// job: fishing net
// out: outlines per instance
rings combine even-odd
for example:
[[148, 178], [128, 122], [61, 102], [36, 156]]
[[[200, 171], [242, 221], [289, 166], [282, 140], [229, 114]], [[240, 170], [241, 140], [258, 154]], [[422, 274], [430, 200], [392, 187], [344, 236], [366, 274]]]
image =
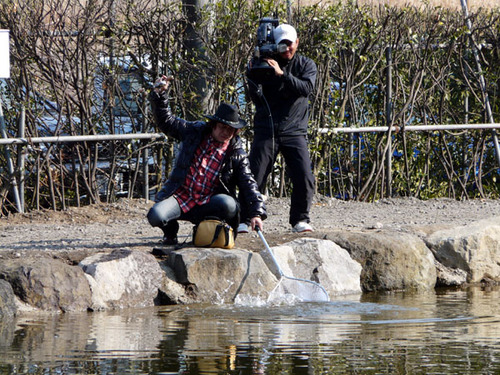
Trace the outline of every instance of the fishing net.
[[285, 275], [278, 263], [272, 251], [259, 228], [256, 228], [258, 234], [265, 246], [267, 251], [262, 256], [272, 273], [277, 276], [279, 281], [271, 292], [268, 297], [268, 302], [293, 302], [297, 301], [304, 302], [325, 302], [329, 301], [329, 297], [327, 291], [319, 284], [311, 280], [303, 279]]
[[325, 302], [329, 301], [329, 296], [325, 289], [320, 285], [312, 281], [304, 279], [300, 279], [283, 275], [268, 297], [268, 302], [284, 302], [288, 303], [299, 302]]

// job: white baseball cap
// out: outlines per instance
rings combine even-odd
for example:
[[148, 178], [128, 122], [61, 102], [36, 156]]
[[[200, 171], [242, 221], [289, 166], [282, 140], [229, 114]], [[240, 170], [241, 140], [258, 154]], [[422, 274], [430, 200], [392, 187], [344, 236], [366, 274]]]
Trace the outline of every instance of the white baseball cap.
[[280, 44], [283, 40], [287, 40], [291, 42], [295, 42], [297, 39], [297, 33], [294, 27], [288, 24], [282, 24], [280, 25], [274, 29], [273, 34], [276, 44]]

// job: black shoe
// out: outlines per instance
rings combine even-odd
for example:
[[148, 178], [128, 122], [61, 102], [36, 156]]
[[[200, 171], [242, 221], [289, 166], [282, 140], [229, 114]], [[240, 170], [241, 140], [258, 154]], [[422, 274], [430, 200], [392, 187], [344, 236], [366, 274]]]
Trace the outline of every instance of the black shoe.
[[162, 230], [164, 234], [162, 242], [165, 245], [174, 245], [178, 244], [178, 241], [177, 234], [179, 230], [179, 225], [177, 220], [170, 220], [165, 226], [161, 227]]
[[162, 243], [165, 245], [176, 245], [178, 244], [178, 240], [177, 236], [173, 237], [170, 237], [164, 236], [162, 240]]

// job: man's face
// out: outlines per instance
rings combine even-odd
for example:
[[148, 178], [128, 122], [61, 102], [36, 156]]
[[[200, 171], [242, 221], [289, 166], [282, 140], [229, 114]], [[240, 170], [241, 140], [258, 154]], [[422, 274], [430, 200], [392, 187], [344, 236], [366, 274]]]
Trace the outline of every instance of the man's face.
[[228, 141], [231, 140], [236, 133], [236, 129], [228, 125], [218, 122], [217, 122], [212, 131], [212, 136], [217, 142], [221, 142], [223, 143]]
[[287, 46], [287, 50], [284, 52], [280, 53], [280, 55], [283, 59], [287, 60], [291, 60], [295, 54], [298, 47], [299, 41], [299, 39], [295, 40], [297, 41], [291, 42], [293, 41], [283, 40], [279, 43], [281, 44], [285, 44]]

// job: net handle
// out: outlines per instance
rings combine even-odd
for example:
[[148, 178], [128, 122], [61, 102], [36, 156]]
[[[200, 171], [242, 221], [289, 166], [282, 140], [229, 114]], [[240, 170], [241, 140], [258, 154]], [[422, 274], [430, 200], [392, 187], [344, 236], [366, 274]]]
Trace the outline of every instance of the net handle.
[[284, 274], [275, 257], [273, 252], [267, 242], [262, 232], [258, 226], [256, 226], [255, 229], [256, 230], [271, 258], [275, 266], [278, 271], [280, 276], [280, 280], [278, 284], [275, 288], [281, 283], [282, 278], [285, 278], [299, 282], [305, 282], [315, 286], [315, 287], [320, 289], [324, 293], [326, 301], [330, 301], [328, 293], [325, 288], [321, 285], [311, 280], [302, 279], [288, 276]]
[[257, 232], [270, 256], [280, 276], [281, 277], [285, 276], [275, 257], [273, 252], [267, 242], [262, 232], [258, 226], [256, 226], [255, 229]]

